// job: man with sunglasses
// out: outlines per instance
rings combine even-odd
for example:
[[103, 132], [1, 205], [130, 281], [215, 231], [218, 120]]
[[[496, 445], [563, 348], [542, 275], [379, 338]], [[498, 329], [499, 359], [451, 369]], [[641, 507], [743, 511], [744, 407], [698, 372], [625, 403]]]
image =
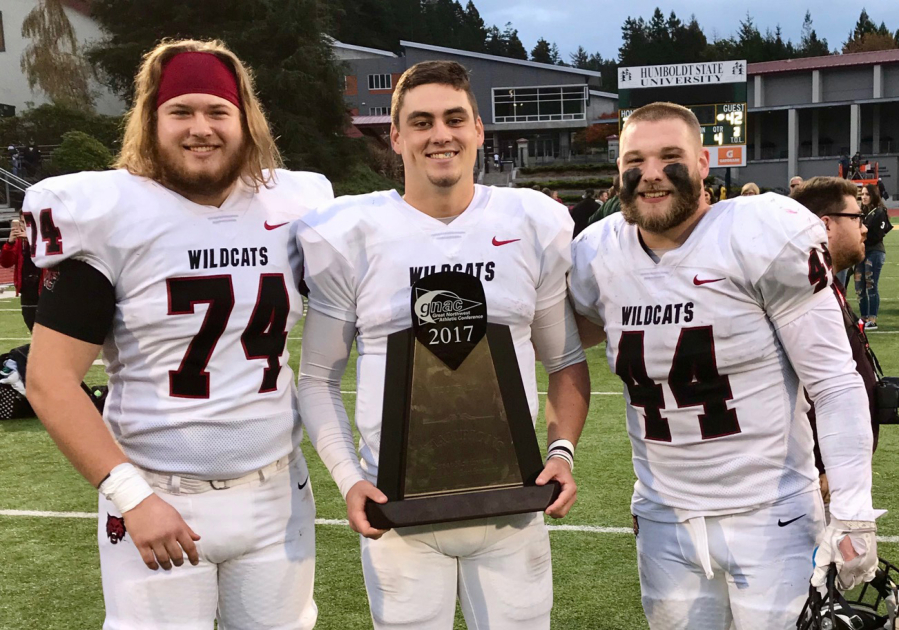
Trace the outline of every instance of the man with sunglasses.
[[[878, 381], [876, 360], [870, 350], [864, 330], [858, 326], [859, 318], [851, 309], [845, 297], [845, 287], [839, 275], [864, 259], [867, 228], [862, 220], [864, 216], [856, 198], [856, 186], [852, 181], [835, 177], [813, 177], [794, 189], [790, 196], [818, 216], [824, 224], [826, 229], [834, 279], [832, 288], [842, 309], [847, 333], [857, 370], [864, 382], [870, 405], [874, 445], [876, 450], [878, 434], [877, 414], [874, 404], [874, 389]], [[820, 474], [821, 488], [825, 503], [829, 505], [829, 494], [825, 468], [818, 445], [818, 437], [815, 431], [815, 462]], [[816, 426], [814, 404], [808, 414], [813, 430]]]

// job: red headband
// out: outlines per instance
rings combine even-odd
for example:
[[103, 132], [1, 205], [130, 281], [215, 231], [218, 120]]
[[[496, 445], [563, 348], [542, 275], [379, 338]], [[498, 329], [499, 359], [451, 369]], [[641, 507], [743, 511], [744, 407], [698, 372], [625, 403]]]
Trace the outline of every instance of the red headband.
[[214, 54], [203, 52], [184, 52], [176, 55], [167, 62], [163, 68], [156, 103], [157, 108], [172, 98], [186, 94], [208, 94], [220, 97], [242, 109], [236, 77], [227, 64]]

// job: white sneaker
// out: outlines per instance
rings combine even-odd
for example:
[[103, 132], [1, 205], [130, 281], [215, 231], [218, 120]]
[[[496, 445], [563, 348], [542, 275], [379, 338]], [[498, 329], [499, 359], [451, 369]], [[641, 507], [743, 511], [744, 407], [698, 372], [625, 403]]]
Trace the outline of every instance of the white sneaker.
[[878, 327], [876, 321], [870, 320], [865, 323], [864, 329], [868, 331], [874, 331], [878, 329]]

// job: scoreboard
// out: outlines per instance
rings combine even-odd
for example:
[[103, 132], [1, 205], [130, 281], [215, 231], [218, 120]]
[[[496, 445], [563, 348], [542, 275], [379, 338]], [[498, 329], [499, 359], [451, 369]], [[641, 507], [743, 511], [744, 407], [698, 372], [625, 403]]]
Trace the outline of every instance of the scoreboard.
[[667, 101], [681, 104], [693, 111], [701, 125], [703, 146], [709, 149], [711, 168], [746, 166], [747, 85], [745, 60], [619, 68], [619, 130], [633, 110], [650, 102]]

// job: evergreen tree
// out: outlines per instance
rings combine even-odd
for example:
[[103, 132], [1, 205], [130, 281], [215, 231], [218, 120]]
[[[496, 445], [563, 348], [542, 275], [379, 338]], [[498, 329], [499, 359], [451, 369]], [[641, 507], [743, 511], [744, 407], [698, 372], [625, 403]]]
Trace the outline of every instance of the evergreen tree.
[[553, 63], [551, 58], [552, 54], [551, 47], [548, 41], [542, 38], [539, 38], [535, 46], [531, 51], [530, 56], [531, 61], [539, 62], [548, 64]]
[[646, 24], [642, 17], [636, 18], [628, 17], [622, 27], [622, 44], [619, 50], [619, 63], [623, 66], [632, 66], [647, 65], [652, 63], [651, 58], [647, 53], [649, 40]]
[[899, 39], [892, 34], [883, 21], [877, 27], [865, 9], [862, 9], [858, 20], [842, 48], [842, 53], [850, 53], [894, 49], [899, 47]]
[[[330, 23], [329, 34], [339, 41], [352, 44], [385, 50], [397, 51], [399, 39], [411, 39], [413, 35], [397, 31], [397, 9], [408, 2], [384, 0], [333, 0], [326, 5], [330, 8]], [[419, 0], [415, 0], [416, 8]], [[407, 9], [411, 8], [406, 6], [401, 8]]]
[[173, 4], [167, 0], [93, 0], [92, 13], [108, 35], [89, 52], [89, 57], [107, 78], [109, 86], [127, 99], [131, 98], [131, 83], [143, 54], [164, 37], [208, 39], [220, 38], [254, 70], [258, 93], [288, 168], [319, 170], [334, 178], [353, 162], [353, 152], [343, 132], [348, 121], [343, 95], [343, 68], [334, 59], [331, 44], [324, 35], [327, 15], [321, 0], [220, 0], [216, 3], [196, 2]]
[[474, 4], [473, 0], [469, 0], [465, 8], [463, 20], [464, 28], [464, 32], [462, 44], [463, 49], [481, 53], [485, 50], [487, 35], [487, 30], [484, 22]]
[[528, 58], [526, 50], [518, 35], [517, 29], [512, 28], [511, 23], [507, 23], [503, 35], [503, 39], [505, 42], [505, 56], [518, 59], [525, 60]]
[[586, 50], [581, 46], [579, 46], [576, 52], [569, 54], [571, 65], [576, 68], [583, 69], [589, 69], [588, 66], [590, 58]]
[[[689, 24], [684, 25], [678, 20], [679, 26], [676, 26], [672, 34], [672, 41], [675, 54], [685, 62], [698, 62], [706, 59], [706, 52], [709, 46], [707, 39], [695, 16], [691, 15]], [[675, 17], [672, 11], [671, 18]]]
[[797, 52], [797, 57], [808, 57], [830, 55], [826, 38], [820, 41], [813, 27], [810, 11], [806, 11], [805, 17], [803, 23], [801, 40]]

